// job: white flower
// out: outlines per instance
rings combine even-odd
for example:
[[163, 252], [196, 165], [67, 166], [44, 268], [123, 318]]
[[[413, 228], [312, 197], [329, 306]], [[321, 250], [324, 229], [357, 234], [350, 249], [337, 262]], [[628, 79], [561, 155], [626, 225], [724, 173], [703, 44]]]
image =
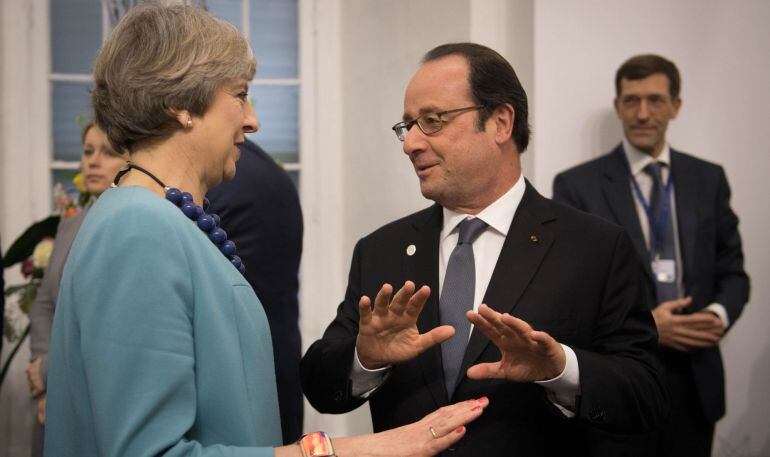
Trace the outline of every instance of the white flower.
[[18, 304], [18, 300], [10, 300], [6, 302], [4, 320], [5, 327], [4, 330], [4, 336], [8, 342], [13, 343], [21, 336], [29, 321], [27, 315], [23, 313]]
[[33, 264], [36, 268], [44, 269], [48, 265], [53, 247], [53, 238], [48, 237], [45, 238], [37, 244], [32, 254]]

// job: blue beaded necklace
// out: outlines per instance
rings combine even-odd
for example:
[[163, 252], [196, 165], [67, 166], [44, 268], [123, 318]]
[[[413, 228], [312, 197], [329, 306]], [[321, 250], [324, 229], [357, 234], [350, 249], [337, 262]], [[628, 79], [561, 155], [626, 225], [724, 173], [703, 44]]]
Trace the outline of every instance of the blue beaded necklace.
[[183, 192], [177, 188], [171, 188], [165, 185], [162, 181], [149, 171], [130, 162], [116, 175], [111, 187], [116, 187], [123, 176], [131, 170], [135, 169], [151, 178], [165, 190], [165, 198], [174, 204], [206, 234], [209, 238], [240, 272], [245, 275], [246, 267], [242, 260], [236, 253], [236, 245], [232, 240], [228, 240], [226, 232], [219, 226], [221, 222], [220, 217], [213, 213], [207, 215], [206, 211], [210, 205], [209, 199], [203, 198], [203, 207], [194, 204], [192, 195], [187, 192]]

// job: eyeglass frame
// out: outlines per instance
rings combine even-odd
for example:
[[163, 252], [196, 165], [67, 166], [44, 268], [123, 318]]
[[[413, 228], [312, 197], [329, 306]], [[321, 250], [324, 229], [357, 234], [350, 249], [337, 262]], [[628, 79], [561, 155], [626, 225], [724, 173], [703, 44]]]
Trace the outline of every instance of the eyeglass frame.
[[[392, 129], [400, 141], [404, 142], [406, 138], [406, 134], [410, 131], [412, 127], [416, 124], [422, 133], [426, 135], [431, 135], [440, 132], [447, 120], [441, 119], [444, 115], [462, 112], [470, 110], [475, 110], [484, 109], [485, 105], [475, 105], [466, 107], [447, 110], [436, 112], [430, 112], [423, 114], [412, 120], [399, 122], [392, 126]], [[429, 115], [433, 115], [437, 116], [440, 123], [437, 129], [429, 132], [421, 125], [420, 120]], [[403, 136], [399, 134], [398, 129], [400, 129], [403, 128]]]

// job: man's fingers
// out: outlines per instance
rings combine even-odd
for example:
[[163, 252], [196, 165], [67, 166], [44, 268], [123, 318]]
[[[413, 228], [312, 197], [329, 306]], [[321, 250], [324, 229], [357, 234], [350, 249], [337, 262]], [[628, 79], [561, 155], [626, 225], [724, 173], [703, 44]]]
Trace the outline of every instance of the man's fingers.
[[365, 296], [362, 296], [359, 302], [360, 325], [369, 325], [371, 321], [372, 317], [371, 301], [369, 297]]
[[679, 334], [671, 336], [675, 343], [682, 345], [690, 349], [699, 349], [713, 347], [716, 343], [711, 341], [694, 338], [684, 335]]
[[480, 380], [484, 379], [503, 378], [503, 373], [501, 367], [501, 362], [495, 362], [493, 363], [482, 363], [471, 366], [466, 372], [468, 379]]
[[388, 311], [388, 307], [390, 303], [390, 298], [392, 294], [392, 286], [389, 284], [384, 284], [376, 295], [374, 305], [374, 314], [381, 316], [386, 315]]
[[502, 336], [497, 330], [485, 317], [478, 313], [473, 311], [467, 311], [466, 316], [472, 324], [492, 341], [498, 341]]
[[713, 333], [707, 331], [699, 330], [687, 327], [680, 327], [674, 330], [674, 337], [682, 337], [687, 338], [691, 340], [714, 344], [718, 342], [720, 338], [720, 336]]
[[410, 281], [406, 281], [393, 297], [388, 306], [390, 312], [400, 315], [404, 313], [408, 303], [414, 293], [415, 287], [414, 283]]
[[509, 319], [505, 322], [503, 322], [503, 315], [484, 304], [479, 305], [479, 314], [486, 319], [486, 320], [496, 331], [496, 332], [502, 336], [511, 337], [515, 336], [515, 334], [520, 333], [519, 327], [516, 322]]
[[505, 327], [510, 329], [517, 334], [522, 337], [527, 337], [534, 331], [532, 327], [526, 322], [509, 314], [506, 313], [501, 316], [501, 323], [505, 325]]
[[678, 309], [684, 308], [690, 306], [692, 303], [692, 297], [687, 297], [663, 302], [658, 305], [659, 308], [666, 309], [672, 311]]
[[435, 345], [440, 344], [454, 336], [455, 330], [452, 326], [446, 325], [442, 325], [431, 330], [419, 336], [420, 353]]
[[415, 292], [410, 298], [406, 308], [406, 314], [412, 317], [417, 317], [422, 310], [430, 295], [430, 288], [424, 284], [420, 289]]

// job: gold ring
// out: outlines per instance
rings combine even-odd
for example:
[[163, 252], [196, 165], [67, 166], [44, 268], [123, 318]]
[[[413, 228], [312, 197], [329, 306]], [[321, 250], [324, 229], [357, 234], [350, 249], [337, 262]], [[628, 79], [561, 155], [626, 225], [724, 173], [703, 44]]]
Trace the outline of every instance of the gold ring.
[[429, 430], [434, 439], [438, 439], [439, 437], [433, 427], [429, 427]]

